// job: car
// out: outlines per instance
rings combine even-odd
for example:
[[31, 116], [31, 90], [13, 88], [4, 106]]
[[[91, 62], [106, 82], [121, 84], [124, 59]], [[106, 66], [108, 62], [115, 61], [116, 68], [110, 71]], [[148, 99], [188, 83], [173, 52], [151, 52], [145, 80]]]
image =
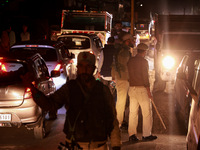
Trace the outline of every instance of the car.
[[149, 28], [148, 30], [149, 23], [145, 21], [138, 21], [140, 22], [136, 22], [136, 34], [140, 36], [139, 37], [140, 41], [144, 43], [148, 43], [148, 42], [150, 39]]
[[187, 144], [187, 148], [192, 150], [194, 149], [199, 150], [200, 148], [200, 104], [200, 83], [200, 58], [195, 61], [194, 70], [194, 75], [193, 82], [191, 88], [189, 85], [188, 87], [192, 97], [191, 107], [190, 112], [189, 119], [188, 130], [186, 140]]
[[41, 91], [46, 95], [48, 95], [56, 91], [56, 87], [52, 80], [52, 77], [60, 76], [58, 71], [52, 71], [52, 76], [49, 75], [48, 69], [43, 58], [38, 54], [29, 54], [31, 55], [25, 54], [25, 55], [13, 53], [6, 54], [1, 54], [0, 57], [0, 127], [20, 127], [24, 126], [28, 129], [34, 129], [34, 135], [36, 139], [43, 139], [45, 136], [45, 118], [46, 112], [44, 111], [34, 102], [30, 88], [25, 86], [22, 80], [22, 76], [29, 72], [33, 75], [34, 78], [33, 85]]
[[[174, 84], [175, 108], [176, 113], [179, 120], [184, 122], [184, 125], [187, 130], [188, 125], [190, 109], [192, 98], [187, 85], [188, 84], [188, 85], [192, 86], [193, 82], [195, 69], [193, 68], [195, 67], [194, 65], [195, 61], [199, 59], [200, 57], [200, 53], [198, 52], [191, 52], [193, 53], [188, 53], [184, 55], [176, 71], [176, 75]], [[187, 84], [186, 83], [187, 81]]]
[[56, 87], [56, 89], [59, 89], [62, 85], [66, 83], [67, 79], [67, 74], [66, 67], [70, 62], [73, 57], [73, 54], [69, 53], [69, 52], [66, 46], [63, 42], [50, 41], [46, 40], [40, 40], [38, 41], [26, 41], [17, 43], [10, 48], [11, 53], [12, 52], [25, 53], [38, 53], [42, 56], [46, 63], [49, 71], [49, 73], [53, 70], [57, 70], [61, 72], [60, 76], [58, 77], [53, 78], [53, 82], [55, 83]]
[[103, 47], [102, 43], [100, 39], [96, 34], [82, 33], [67, 33], [69, 34], [65, 34], [59, 35], [57, 41], [63, 41], [66, 45], [70, 53], [72, 53], [76, 56], [75, 57], [71, 63], [71, 64], [68, 65], [67, 70], [67, 74], [69, 79], [73, 79], [76, 78], [76, 71], [77, 61], [77, 57], [80, 52], [89, 52], [93, 53], [96, 57], [97, 61], [96, 62], [96, 66], [98, 66], [98, 62], [101, 51]]

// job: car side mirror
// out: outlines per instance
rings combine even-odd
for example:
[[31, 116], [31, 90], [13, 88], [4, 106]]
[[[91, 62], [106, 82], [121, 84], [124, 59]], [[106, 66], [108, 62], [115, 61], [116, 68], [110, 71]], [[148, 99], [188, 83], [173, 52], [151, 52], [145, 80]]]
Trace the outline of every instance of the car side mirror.
[[186, 76], [185, 73], [181, 72], [178, 72], [177, 75], [178, 80], [179, 79], [186, 80]]
[[59, 72], [61, 71], [52, 70], [51, 73], [51, 77], [59, 77], [61, 73]]

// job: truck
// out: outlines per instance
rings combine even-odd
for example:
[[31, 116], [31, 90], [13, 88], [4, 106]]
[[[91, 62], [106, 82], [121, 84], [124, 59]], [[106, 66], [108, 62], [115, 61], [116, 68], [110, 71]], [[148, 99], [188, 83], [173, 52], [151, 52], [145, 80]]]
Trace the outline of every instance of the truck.
[[158, 85], [154, 85], [154, 91], [167, 91], [167, 86], [165, 85], [172, 84], [172, 86], [175, 80], [176, 70], [184, 54], [192, 52], [200, 52], [200, 41], [199, 43], [200, 35], [200, 16], [198, 15], [157, 15], [153, 17], [154, 21], [153, 20], [154, 26], [151, 28], [153, 29], [152, 36], [156, 37], [157, 43], [155, 47], [156, 47], [154, 53], [154, 60], [155, 76], [155, 80], [157, 84]]
[[61, 30], [61, 34], [72, 33], [89, 33], [96, 34], [101, 40], [104, 46], [106, 43], [107, 39], [111, 36], [112, 22], [112, 18], [113, 18], [112, 14], [111, 14], [106, 11], [95, 11], [77, 10], [62, 10]]

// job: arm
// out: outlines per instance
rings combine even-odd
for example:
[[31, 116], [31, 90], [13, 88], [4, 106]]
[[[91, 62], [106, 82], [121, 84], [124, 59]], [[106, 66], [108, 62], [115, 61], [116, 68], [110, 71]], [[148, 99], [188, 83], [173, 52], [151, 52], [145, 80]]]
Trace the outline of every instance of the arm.
[[104, 56], [103, 49], [100, 54], [100, 56], [98, 66], [98, 71], [100, 74], [101, 70], [103, 64], [104, 58]]
[[21, 76], [24, 84], [26, 87], [30, 87], [32, 93], [33, 99], [43, 110], [47, 111], [52, 110], [56, 110], [63, 106], [63, 104], [68, 104], [68, 96], [67, 98], [68, 92], [67, 85], [66, 85], [62, 87], [54, 93], [48, 96], [44, 96], [46, 95], [40, 91], [34, 86], [33, 87], [32, 81], [34, 81], [31, 73], [28, 73], [23, 76]]
[[143, 74], [144, 84], [147, 90], [148, 95], [151, 100], [152, 96], [150, 89], [149, 76], [148, 71], [149, 73], [149, 66], [147, 61], [145, 61], [145, 64], [143, 68]]

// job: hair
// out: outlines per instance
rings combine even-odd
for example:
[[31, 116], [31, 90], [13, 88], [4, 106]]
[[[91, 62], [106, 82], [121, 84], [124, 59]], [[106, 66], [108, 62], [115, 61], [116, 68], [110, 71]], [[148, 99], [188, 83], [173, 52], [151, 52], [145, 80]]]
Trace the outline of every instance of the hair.
[[137, 52], [139, 53], [143, 53], [147, 50], [140, 49], [137, 49]]
[[115, 21], [114, 25], [119, 24], [123, 25], [122, 24], [122, 21], [116, 20], [118, 21]]
[[109, 37], [107, 41], [107, 42], [112, 43], [116, 42], [115, 41], [114, 37]]

